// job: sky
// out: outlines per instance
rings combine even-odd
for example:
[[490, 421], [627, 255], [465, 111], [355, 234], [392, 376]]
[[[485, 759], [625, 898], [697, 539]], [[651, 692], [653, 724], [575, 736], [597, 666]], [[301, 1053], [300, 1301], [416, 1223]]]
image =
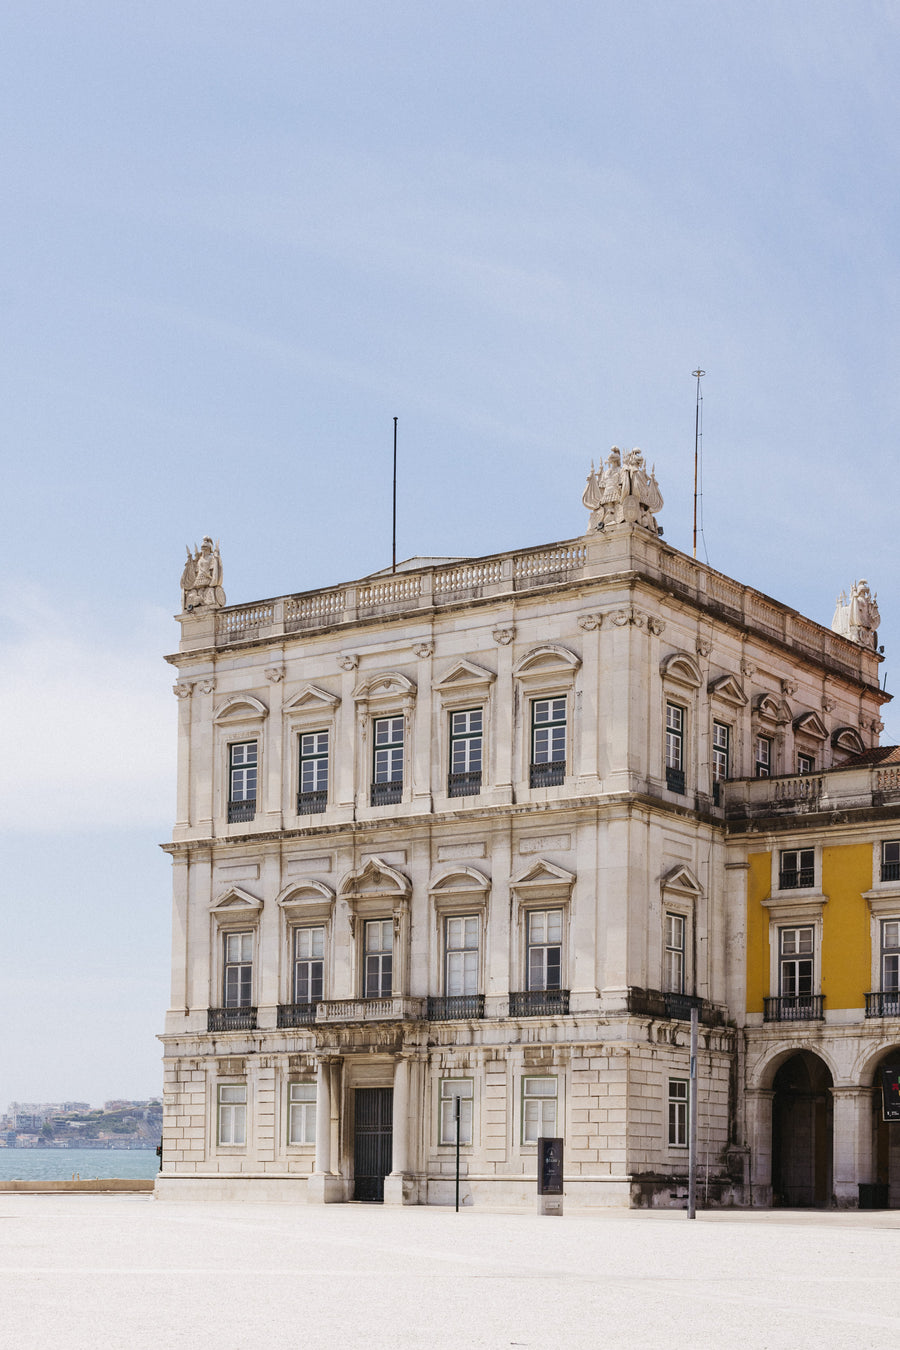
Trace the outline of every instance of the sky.
[[[645, 451], [667, 501], [659, 517], [669, 543], [690, 552], [696, 367], [704, 368], [700, 558], [828, 625], [838, 592], [864, 576], [879, 594], [888, 692], [900, 639], [894, 495], [898, 485], [900, 7], [889, 2], [630, 0], [306, 0], [113, 2], [8, 0], [0, 60], [0, 137], [6, 202], [0, 213], [0, 431], [3, 459], [0, 673], [6, 759], [0, 813], [10, 1035], [0, 1041], [0, 1111], [9, 1100], [140, 1098], [159, 1093], [170, 940], [170, 865], [159, 849], [173, 823], [176, 704], [163, 654], [175, 650], [183, 549], [208, 533], [219, 540], [231, 604], [352, 580], [390, 563], [392, 418], [398, 417], [398, 555], [477, 555], [578, 537], [588, 522], [580, 500], [589, 466], [614, 444]], [[900, 742], [900, 711], [886, 709], [884, 742]]]

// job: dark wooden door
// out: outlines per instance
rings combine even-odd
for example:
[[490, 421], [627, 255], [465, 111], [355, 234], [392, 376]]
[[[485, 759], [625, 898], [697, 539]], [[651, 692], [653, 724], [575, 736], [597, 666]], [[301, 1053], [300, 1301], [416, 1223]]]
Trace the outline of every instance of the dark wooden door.
[[393, 1088], [360, 1088], [355, 1093], [354, 1199], [366, 1201], [383, 1201], [384, 1177], [390, 1173], [392, 1165], [392, 1116]]

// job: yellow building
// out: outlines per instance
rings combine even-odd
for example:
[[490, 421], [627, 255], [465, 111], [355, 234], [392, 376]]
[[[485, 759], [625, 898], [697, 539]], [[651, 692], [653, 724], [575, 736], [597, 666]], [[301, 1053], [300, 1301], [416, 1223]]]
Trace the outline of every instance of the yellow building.
[[754, 1205], [900, 1205], [900, 1130], [882, 1120], [882, 1070], [900, 1066], [900, 747], [883, 747], [862, 753], [841, 767], [820, 773], [733, 782], [724, 787], [727, 847], [726, 873], [729, 896], [731, 1002], [743, 1031], [739, 1055], [741, 1131], [746, 1153], [746, 1199]]

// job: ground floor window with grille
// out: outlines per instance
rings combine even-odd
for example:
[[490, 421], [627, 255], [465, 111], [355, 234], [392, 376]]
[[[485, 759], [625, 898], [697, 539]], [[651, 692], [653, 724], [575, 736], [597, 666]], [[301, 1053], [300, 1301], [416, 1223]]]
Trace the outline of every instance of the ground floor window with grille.
[[218, 1144], [226, 1146], [243, 1146], [246, 1142], [247, 1092], [246, 1084], [222, 1084], [218, 1086], [217, 1136]]
[[471, 1145], [473, 1136], [473, 1102], [474, 1090], [473, 1079], [454, 1078], [440, 1080], [440, 1109], [439, 1142], [445, 1145], [456, 1144], [456, 1100], [460, 1102], [459, 1131], [460, 1144]]
[[540, 1137], [557, 1137], [557, 1077], [524, 1077], [523, 1082], [522, 1137], [523, 1143], [536, 1143]]
[[288, 1124], [288, 1142], [293, 1145], [314, 1144], [316, 1136], [316, 1084], [312, 1082], [297, 1082], [289, 1084]]
[[668, 1142], [670, 1146], [688, 1147], [688, 1080], [671, 1078], [668, 1081]]

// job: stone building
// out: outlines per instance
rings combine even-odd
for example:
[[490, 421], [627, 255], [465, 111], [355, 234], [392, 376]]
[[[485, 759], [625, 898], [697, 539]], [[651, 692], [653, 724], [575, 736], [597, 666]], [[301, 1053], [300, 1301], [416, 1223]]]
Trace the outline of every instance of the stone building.
[[701, 1010], [699, 1145], [708, 1203], [770, 1202], [766, 1106], [779, 1062], [806, 1045], [799, 1022], [775, 1030], [761, 1021], [760, 912], [767, 912], [759, 853], [796, 853], [802, 872], [805, 830], [755, 832], [757, 805], [783, 781], [813, 785], [853, 779], [840, 767], [877, 746], [882, 694], [868, 611], [858, 604], [848, 634], [827, 629], [663, 543], [655, 518], [663, 499], [639, 452], [614, 453], [587, 485], [588, 533], [563, 543], [472, 559], [412, 559], [396, 570], [335, 587], [228, 607], [218, 550], [208, 538], [185, 566], [176, 688], [180, 708], [177, 816], [170, 851], [174, 874], [173, 987], [165, 1031], [165, 1123], [159, 1195], [452, 1203], [458, 1114], [463, 1204], [531, 1202], [539, 1135], [563, 1136], [568, 1204], [682, 1204], [687, 1177], [688, 1010]]

